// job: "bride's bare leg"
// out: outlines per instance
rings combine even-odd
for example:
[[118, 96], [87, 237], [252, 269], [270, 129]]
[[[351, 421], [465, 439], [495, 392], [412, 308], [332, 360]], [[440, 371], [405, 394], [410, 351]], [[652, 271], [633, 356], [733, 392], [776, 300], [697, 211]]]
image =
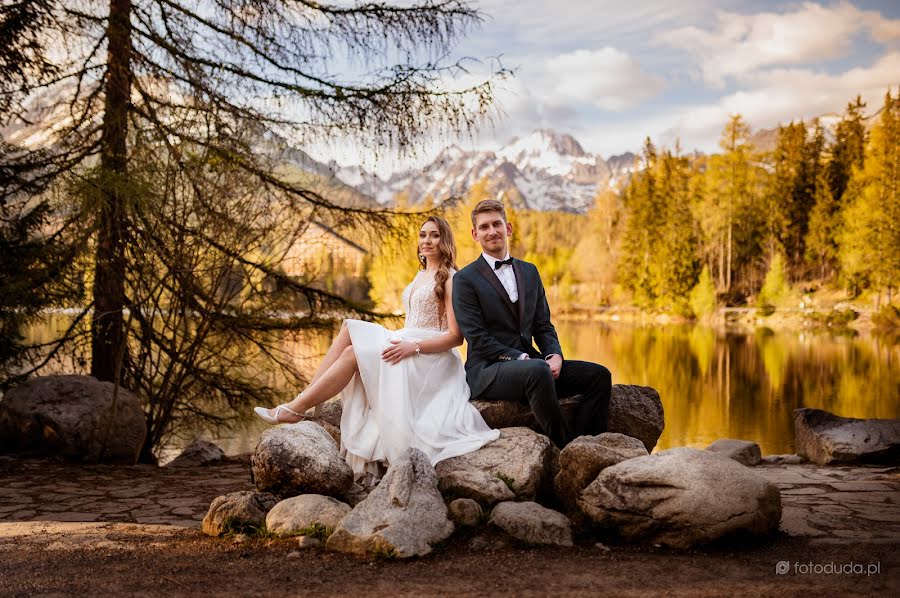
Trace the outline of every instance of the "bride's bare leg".
[[319, 375], [317, 379], [292, 401], [286, 405], [296, 413], [303, 413], [310, 408], [320, 404], [340, 393], [352, 379], [358, 368], [355, 352], [352, 345], [347, 345], [341, 352], [328, 369]]
[[310, 386], [318, 380], [340, 357], [342, 353], [347, 347], [351, 345], [351, 340], [346, 322], [345, 320], [341, 326], [340, 332], [332, 343], [310, 381]]

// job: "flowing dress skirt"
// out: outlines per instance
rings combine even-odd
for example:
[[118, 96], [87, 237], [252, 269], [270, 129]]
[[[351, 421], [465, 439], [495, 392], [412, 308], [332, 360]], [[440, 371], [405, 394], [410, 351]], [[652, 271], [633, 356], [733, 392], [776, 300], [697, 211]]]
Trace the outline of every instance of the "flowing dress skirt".
[[395, 365], [382, 360], [381, 353], [394, 340], [423, 341], [445, 333], [437, 330], [405, 328], [393, 332], [377, 324], [356, 320], [348, 320], [347, 325], [359, 367], [358, 372], [342, 393], [341, 451], [359, 481], [367, 477], [379, 478], [382, 470], [408, 447], [422, 449], [433, 465], [443, 460], [468, 453], [499, 437], [499, 431], [490, 428], [469, 400], [470, 394], [463, 365], [457, 349], [436, 353], [424, 353], [404, 359]]

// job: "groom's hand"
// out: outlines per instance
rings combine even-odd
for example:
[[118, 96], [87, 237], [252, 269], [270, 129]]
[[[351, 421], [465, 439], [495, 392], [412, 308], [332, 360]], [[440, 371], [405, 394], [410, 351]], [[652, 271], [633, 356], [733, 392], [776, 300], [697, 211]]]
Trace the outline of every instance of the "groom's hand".
[[552, 376], [554, 380], [558, 378], [560, 374], [563, 362], [561, 356], [555, 354], [545, 359], [550, 366]]

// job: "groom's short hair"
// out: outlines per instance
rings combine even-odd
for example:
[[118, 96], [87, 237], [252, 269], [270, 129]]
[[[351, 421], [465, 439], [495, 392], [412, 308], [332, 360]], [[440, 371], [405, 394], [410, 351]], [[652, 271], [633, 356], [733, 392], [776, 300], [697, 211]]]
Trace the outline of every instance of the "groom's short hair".
[[504, 206], [501, 201], [493, 199], [487, 199], [476, 204], [471, 213], [471, 217], [473, 228], [476, 226], [476, 216], [481, 213], [490, 212], [499, 212], [504, 222], [507, 222], [507, 218]]

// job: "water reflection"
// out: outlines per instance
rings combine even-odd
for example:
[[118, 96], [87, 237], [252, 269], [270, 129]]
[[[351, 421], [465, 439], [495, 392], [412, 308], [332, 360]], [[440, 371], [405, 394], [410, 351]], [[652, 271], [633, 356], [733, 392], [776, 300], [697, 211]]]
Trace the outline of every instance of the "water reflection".
[[650, 385], [658, 389], [665, 409], [667, 426], [657, 448], [688, 446], [704, 447], [719, 437], [757, 440], [765, 454], [794, 452], [792, 413], [798, 407], [816, 407], [847, 417], [900, 418], [900, 345], [873, 336], [859, 337], [804, 333], [775, 333], [764, 328], [753, 334], [739, 334], [693, 326], [633, 327], [563, 323], [557, 327], [568, 357], [597, 360], [610, 368], [615, 383]]
[[[874, 335], [850, 336], [804, 332], [775, 332], [763, 329], [749, 335], [694, 326], [633, 326], [560, 321], [556, 326], [567, 358], [596, 361], [610, 368], [614, 383], [654, 386], [659, 392], [666, 412], [666, 428], [656, 449], [678, 446], [704, 447], [719, 437], [757, 440], [765, 454], [794, 452], [792, 412], [797, 407], [818, 407], [846, 417], [900, 418], [900, 343]], [[160, 456], [165, 459], [196, 434], [215, 439], [228, 454], [250, 453], [266, 424], [248, 414], [229, 430], [181, 429]], [[307, 335], [284, 341], [282, 349], [310, 376], [330, 343], [329, 335]], [[47, 341], [70, 322], [70, 316], [56, 315], [27, 332], [30, 341]], [[58, 371], [84, 371], [75, 362], [68, 360], [51, 368]], [[301, 389], [285, 387], [285, 400]], [[264, 379], [278, 374], [262, 373]]]

